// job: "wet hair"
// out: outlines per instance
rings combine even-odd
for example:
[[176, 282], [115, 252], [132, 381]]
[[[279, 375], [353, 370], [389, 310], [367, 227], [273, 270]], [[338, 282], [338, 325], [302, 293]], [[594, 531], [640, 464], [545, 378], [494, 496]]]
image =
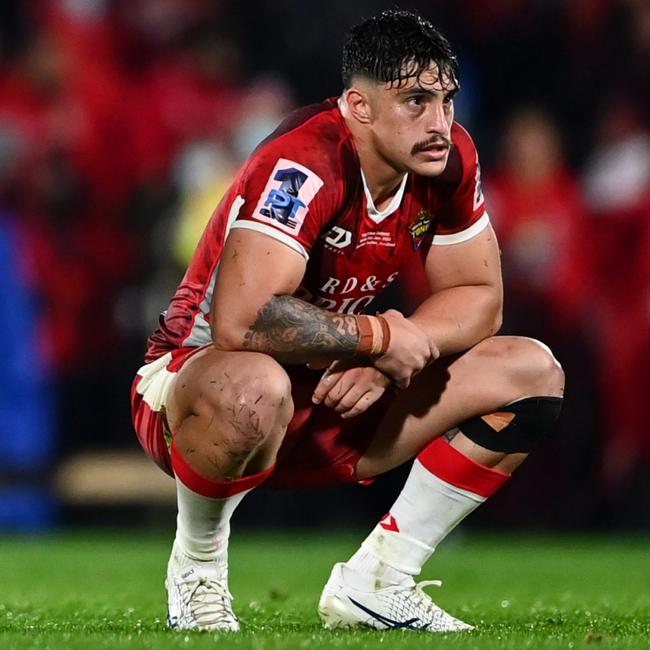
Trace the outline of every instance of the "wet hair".
[[448, 80], [449, 85], [457, 86], [459, 77], [458, 62], [446, 37], [427, 20], [412, 12], [400, 10], [387, 10], [356, 25], [348, 33], [343, 47], [342, 77], [344, 88], [349, 88], [354, 76], [362, 76], [377, 82], [387, 83], [398, 87], [408, 79], [417, 78], [434, 63], [438, 66], [440, 80]]

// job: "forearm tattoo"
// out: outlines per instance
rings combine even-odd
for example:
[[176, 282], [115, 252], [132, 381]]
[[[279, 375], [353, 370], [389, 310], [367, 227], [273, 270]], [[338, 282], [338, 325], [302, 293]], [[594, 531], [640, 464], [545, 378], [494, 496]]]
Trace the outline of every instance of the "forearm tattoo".
[[458, 428], [453, 428], [443, 434], [443, 438], [444, 438], [450, 443], [460, 432]]
[[309, 361], [348, 358], [354, 355], [358, 347], [359, 335], [356, 318], [327, 311], [292, 296], [282, 295], [273, 297], [259, 311], [256, 319], [244, 336], [244, 350], [264, 352], [285, 363], [300, 363]]

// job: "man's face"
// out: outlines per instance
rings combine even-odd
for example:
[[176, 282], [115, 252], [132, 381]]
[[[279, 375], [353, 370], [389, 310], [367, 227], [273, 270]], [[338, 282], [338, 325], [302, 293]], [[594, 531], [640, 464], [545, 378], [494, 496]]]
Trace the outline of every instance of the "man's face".
[[451, 128], [454, 118], [453, 97], [458, 89], [456, 81], [445, 76], [439, 79], [438, 68], [434, 65], [417, 77], [409, 78], [399, 86], [387, 84], [373, 84], [369, 94], [372, 119], [370, 123], [374, 146], [379, 154], [393, 167], [401, 171], [407, 171], [426, 176], [436, 176], [442, 173], [446, 167], [451, 145]]

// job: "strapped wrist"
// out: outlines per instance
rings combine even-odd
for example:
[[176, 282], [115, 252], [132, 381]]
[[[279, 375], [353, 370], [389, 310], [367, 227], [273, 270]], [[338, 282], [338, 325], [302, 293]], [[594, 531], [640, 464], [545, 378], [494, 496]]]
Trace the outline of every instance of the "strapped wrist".
[[356, 317], [359, 334], [359, 341], [357, 349], [357, 354], [361, 356], [380, 356], [384, 354], [388, 348], [390, 341], [390, 328], [386, 319], [381, 316], [374, 316], [362, 315]]

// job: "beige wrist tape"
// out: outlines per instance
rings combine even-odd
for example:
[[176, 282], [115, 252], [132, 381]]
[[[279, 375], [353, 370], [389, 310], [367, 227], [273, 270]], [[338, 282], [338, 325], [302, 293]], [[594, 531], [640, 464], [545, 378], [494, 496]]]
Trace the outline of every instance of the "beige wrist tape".
[[359, 342], [357, 350], [358, 354], [364, 356], [379, 356], [384, 354], [388, 348], [390, 341], [390, 328], [386, 319], [381, 316], [374, 316], [362, 315], [356, 317], [359, 333]]

